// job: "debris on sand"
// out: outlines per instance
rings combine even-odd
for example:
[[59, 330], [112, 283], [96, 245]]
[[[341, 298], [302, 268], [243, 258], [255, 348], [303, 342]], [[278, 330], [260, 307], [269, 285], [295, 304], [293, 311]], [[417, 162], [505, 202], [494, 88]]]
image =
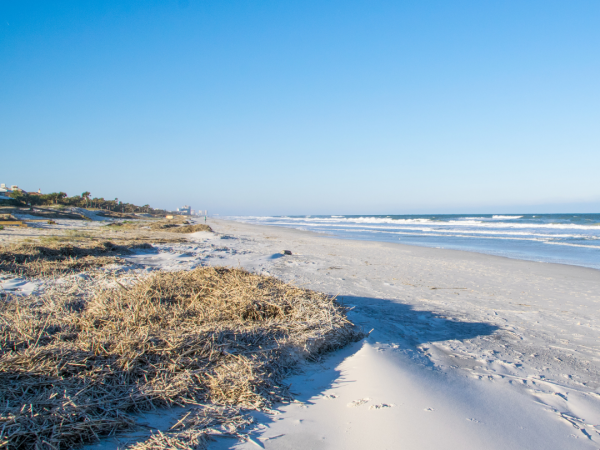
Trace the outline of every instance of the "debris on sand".
[[152, 222], [118, 222], [107, 225], [109, 227], [113, 229], [124, 230], [131, 229], [159, 231], [182, 233], [192, 233], [202, 231], [214, 232], [213, 231], [210, 226], [203, 224], [190, 224], [186, 221], [180, 219], [179, 222], [173, 220]]
[[213, 232], [213, 231], [210, 226], [203, 224], [197, 224], [195, 225], [189, 225], [173, 228], [165, 231], [167, 231], [179, 233], [193, 233], [203, 231], [209, 232]]

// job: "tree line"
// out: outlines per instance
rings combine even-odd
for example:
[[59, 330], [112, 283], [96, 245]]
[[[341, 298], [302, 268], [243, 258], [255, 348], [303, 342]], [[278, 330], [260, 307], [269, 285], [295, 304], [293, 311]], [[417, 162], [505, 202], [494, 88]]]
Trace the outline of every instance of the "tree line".
[[86, 191], [79, 196], [75, 196], [69, 197], [66, 193], [62, 192], [45, 194], [29, 193], [22, 191], [14, 191], [9, 194], [12, 204], [16, 206], [24, 206], [28, 207], [41, 206], [61, 205], [74, 207], [99, 209], [117, 212], [130, 213], [140, 213], [161, 214], [167, 212], [163, 210], [152, 208], [148, 205], [139, 206], [134, 204], [122, 202], [117, 199], [111, 200], [106, 200], [103, 198], [92, 197], [90, 192]]

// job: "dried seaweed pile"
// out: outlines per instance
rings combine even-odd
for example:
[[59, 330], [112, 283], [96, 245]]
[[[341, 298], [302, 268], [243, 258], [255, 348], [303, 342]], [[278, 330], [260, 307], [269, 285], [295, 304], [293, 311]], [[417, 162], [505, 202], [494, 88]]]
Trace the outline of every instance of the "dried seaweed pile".
[[[105, 226], [119, 230], [129, 230], [148, 229], [154, 231], [169, 231], [169, 229], [174, 228], [181, 226], [183, 222], [179, 221], [168, 220], [164, 221], [157, 221], [151, 222], [143, 221], [129, 222], [131, 221], [120, 222], [116, 222]], [[185, 222], [186, 224], [189, 222]]]
[[[123, 282], [112, 288], [100, 287], [91, 295], [81, 295], [74, 291], [49, 292], [43, 297], [10, 297], [0, 315], [0, 404], [3, 410], [0, 416], [0, 444], [11, 448], [64, 449], [134, 425], [127, 412], [175, 405], [208, 403], [257, 409], [290, 397], [281, 380], [299, 360], [314, 358], [322, 352], [340, 347], [362, 336], [345, 317], [345, 309], [329, 296], [283, 283], [274, 278], [251, 274], [240, 269], [201, 268], [186, 272], [158, 272], [128, 285]], [[140, 448], [158, 448], [173, 439], [184, 445], [203, 442], [203, 423], [197, 414], [179, 424], [179, 434], [162, 439], [155, 436]]]
[[122, 229], [134, 229], [145, 228], [155, 230], [161, 230], [182, 225], [183, 224], [189, 224], [189, 221], [182, 216], [176, 216], [172, 219], [152, 220], [139, 219], [134, 221], [130, 220], [126, 220], [121, 222], [113, 222], [104, 226], [108, 227]]
[[153, 248], [147, 243], [136, 243], [124, 245], [118, 245], [108, 241], [101, 241], [76, 244], [59, 242], [50, 242], [43, 244], [22, 243], [5, 247], [0, 247], [0, 272], [7, 272], [26, 277], [57, 275], [69, 273], [79, 272], [118, 262], [118, 256], [130, 254], [132, 249], [144, 249]]
[[179, 233], [193, 233], [201, 231], [204, 231], [213, 232], [212, 228], [210, 226], [203, 224], [198, 224], [194, 225], [186, 225], [166, 230], [167, 231]]
[[160, 231], [182, 233], [192, 233], [200, 231], [207, 231], [212, 232], [211, 227], [205, 224], [191, 224], [187, 221], [182, 219], [175, 219], [171, 220], [161, 221], [151, 223], [145, 222], [126, 222], [114, 223], [106, 226], [113, 229], [124, 230], [145, 228], [154, 231]]
[[[156, 223], [146, 224], [141, 224], [137, 227], [143, 226], [147, 226], [150, 229], [156, 231], [169, 231], [169, 229], [178, 227], [180, 225], [176, 223], [170, 222], [154, 222]], [[131, 226], [133, 224], [127, 224]]]

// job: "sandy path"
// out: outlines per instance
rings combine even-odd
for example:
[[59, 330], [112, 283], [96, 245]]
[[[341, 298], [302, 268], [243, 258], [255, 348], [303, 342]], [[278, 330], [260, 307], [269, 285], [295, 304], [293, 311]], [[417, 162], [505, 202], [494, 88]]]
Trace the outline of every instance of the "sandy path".
[[[284, 406], [282, 416], [262, 418], [267, 428], [254, 434], [255, 442], [238, 445], [244, 448], [376, 448], [600, 448], [600, 271], [572, 266], [528, 262], [466, 252], [383, 243], [333, 239], [302, 231], [213, 220], [210, 224], [218, 233], [230, 234], [232, 238], [220, 241], [236, 254], [215, 263], [238, 265], [339, 296], [346, 304], [356, 306], [350, 317], [368, 330], [374, 329], [369, 338], [346, 353], [344, 360], [335, 355], [326, 364], [328, 368], [308, 369], [313, 375], [300, 375], [292, 381], [307, 404]], [[293, 251], [293, 256], [280, 257], [276, 253], [284, 249]], [[368, 397], [365, 403], [351, 408], [346, 404]], [[231, 441], [215, 443], [215, 448], [229, 448]], [[336, 397], [325, 397], [330, 390]]]

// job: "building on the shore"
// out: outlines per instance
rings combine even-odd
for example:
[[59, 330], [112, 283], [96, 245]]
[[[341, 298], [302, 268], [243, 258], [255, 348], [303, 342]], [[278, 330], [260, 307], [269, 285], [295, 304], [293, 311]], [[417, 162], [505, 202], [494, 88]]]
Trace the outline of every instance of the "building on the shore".
[[177, 212], [182, 215], [192, 215], [192, 211], [190, 206], [189, 205], [185, 205], [181, 208], [177, 208]]
[[17, 186], [18, 185], [13, 185], [9, 186], [4, 183], [0, 183], [0, 200], [10, 200], [10, 194], [13, 192], [21, 192], [25, 194], [36, 195], [42, 195], [40, 188], [37, 192], [29, 192], [25, 191]]
[[[9, 186], [4, 183], [0, 183], [0, 192], [6, 192], [10, 193], [14, 191], [19, 191], [24, 193], [28, 193], [16, 185], [13, 185]], [[41, 189], [37, 192], [41, 194]]]
[[0, 183], [0, 199], [5, 200], [11, 199], [9, 198], [10, 194], [14, 191], [18, 191], [22, 190], [20, 189], [16, 185], [8, 186], [4, 183]]
[[181, 215], [198, 216], [202, 216], [207, 215], [207, 211], [205, 210], [197, 210], [191, 209], [191, 206], [187, 205], [184, 206], [173, 211], [170, 210], [164, 211], [172, 215]]

